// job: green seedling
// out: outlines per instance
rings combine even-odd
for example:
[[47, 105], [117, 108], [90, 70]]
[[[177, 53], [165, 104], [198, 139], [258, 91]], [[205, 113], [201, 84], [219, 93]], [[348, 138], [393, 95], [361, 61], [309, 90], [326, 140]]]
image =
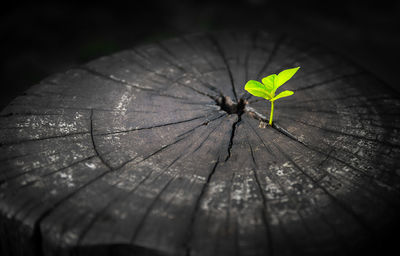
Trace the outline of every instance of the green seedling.
[[281, 71], [278, 75], [274, 74], [268, 76], [263, 78], [261, 83], [254, 80], [250, 80], [246, 83], [245, 88], [249, 93], [257, 97], [265, 98], [271, 102], [271, 109], [269, 123], [272, 126], [274, 106], [274, 101], [281, 98], [290, 96], [295, 93], [292, 91], [286, 90], [282, 92], [275, 96], [276, 90], [286, 82], [293, 77], [293, 75], [297, 72], [300, 67], [295, 67], [297, 68], [288, 69]]

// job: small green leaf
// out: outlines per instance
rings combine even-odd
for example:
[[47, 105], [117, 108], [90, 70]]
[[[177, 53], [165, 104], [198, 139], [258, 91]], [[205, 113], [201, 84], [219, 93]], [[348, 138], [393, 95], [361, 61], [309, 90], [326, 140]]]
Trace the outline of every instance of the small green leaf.
[[295, 93], [292, 91], [286, 90], [280, 93], [269, 101], [273, 101], [272, 102], [280, 98], [287, 97], [292, 95]]
[[275, 80], [277, 76], [276, 74], [274, 74], [267, 76], [262, 79], [262, 83], [266, 86], [266, 88], [270, 93], [273, 90], [274, 86]]
[[286, 90], [280, 93], [276, 97], [275, 94], [276, 90], [282, 85], [286, 82], [293, 77], [293, 75], [297, 72], [300, 67], [284, 70], [277, 75], [273, 74], [263, 78], [261, 83], [257, 81], [253, 80], [248, 81], [245, 86], [245, 90], [246, 90], [251, 94], [255, 96], [264, 98], [270, 101], [271, 105], [270, 117], [269, 121], [269, 125], [273, 125], [274, 101], [281, 98], [290, 96], [295, 93], [292, 91]]
[[269, 100], [270, 99], [272, 98], [270, 93], [266, 90], [265, 85], [259, 82], [254, 80], [251, 80], [247, 82], [245, 86], [245, 90], [246, 90], [250, 93], [255, 96], [264, 98]]
[[293, 75], [297, 72], [300, 67], [296, 67], [296, 68], [289, 69], [281, 71], [277, 76], [277, 77], [275, 80], [274, 92], [282, 85], [290, 79], [291, 79]]

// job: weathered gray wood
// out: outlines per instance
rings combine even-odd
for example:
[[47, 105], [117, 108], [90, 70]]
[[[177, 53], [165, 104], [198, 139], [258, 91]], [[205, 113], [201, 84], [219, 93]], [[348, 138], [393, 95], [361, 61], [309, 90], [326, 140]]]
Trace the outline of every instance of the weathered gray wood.
[[[0, 242], [2, 255], [190, 255], [310, 255], [351, 254], [355, 252], [381, 250], [380, 244], [397, 222], [400, 203], [400, 107], [399, 96], [369, 73], [317, 45], [284, 36], [259, 31], [254, 33], [226, 32], [214, 34], [196, 34], [144, 46], [105, 57], [46, 79], [16, 99], [0, 113], [0, 137]], [[277, 102], [274, 127], [260, 128], [259, 123], [268, 121], [269, 105], [243, 91], [244, 83], [293, 66], [301, 66], [301, 70], [285, 87], [296, 91], [293, 97]]]

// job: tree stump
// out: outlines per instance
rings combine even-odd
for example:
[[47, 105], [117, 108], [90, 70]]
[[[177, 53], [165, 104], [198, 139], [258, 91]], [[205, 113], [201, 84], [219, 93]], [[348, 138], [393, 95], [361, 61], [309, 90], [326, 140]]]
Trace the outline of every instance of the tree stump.
[[[18, 97], [1, 112], [0, 233], [2, 255], [306, 255], [349, 254], [376, 249], [383, 237], [387, 238], [400, 213], [400, 139], [400, 102], [398, 94], [368, 72], [317, 44], [262, 31], [248, 33], [228, 32], [190, 35], [124, 51], [50, 77]], [[273, 127], [268, 126], [269, 102], [251, 96], [243, 89], [246, 82], [296, 66], [301, 66], [299, 72], [285, 85], [285, 89], [294, 90], [295, 95], [277, 102]]]

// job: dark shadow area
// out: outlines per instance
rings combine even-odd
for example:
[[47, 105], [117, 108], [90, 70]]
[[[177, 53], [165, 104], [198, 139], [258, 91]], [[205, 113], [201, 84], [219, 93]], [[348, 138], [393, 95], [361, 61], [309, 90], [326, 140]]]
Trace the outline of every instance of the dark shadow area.
[[221, 97], [216, 100], [216, 103], [221, 109], [229, 114], [235, 114], [239, 115], [239, 116], [243, 114], [245, 108], [246, 102], [244, 99], [240, 99], [238, 103], [233, 102], [231, 98], [226, 96], [225, 97]]

